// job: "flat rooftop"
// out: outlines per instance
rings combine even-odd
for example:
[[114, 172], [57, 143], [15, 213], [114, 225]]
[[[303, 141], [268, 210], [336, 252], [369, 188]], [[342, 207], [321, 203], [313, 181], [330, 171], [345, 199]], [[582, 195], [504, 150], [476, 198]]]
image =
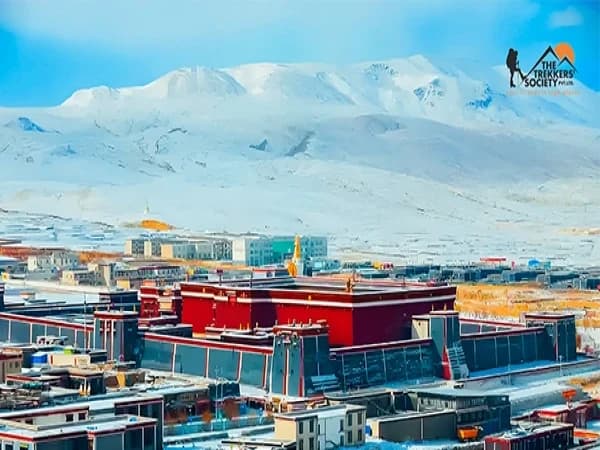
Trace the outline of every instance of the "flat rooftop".
[[156, 419], [144, 417], [126, 415], [124, 416], [112, 416], [94, 417], [90, 420], [75, 422], [68, 422], [49, 425], [34, 425], [8, 420], [0, 420], [0, 424], [4, 426], [0, 431], [0, 439], [4, 434], [8, 438], [34, 441], [67, 435], [74, 436], [79, 434], [84, 435], [88, 433], [96, 434], [100, 434], [108, 432], [117, 432], [131, 427], [148, 426], [156, 425]]
[[375, 422], [394, 422], [401, 418], [424, 417], [429, 417], [438, 415], [443, 414], [455, 414], [457, 411], [450, 409], [441, 409], [437, 410], [432, 410], [412, 411], [414, 410], [397, 411], [393, 414], [385, 416], [381, 416], [370, 418], [369, 417], [368, 422], [374, 423]]
[[291, 412], [279, 414], [275, 414], [274, 417], [281, 419], [287, 419], [292, 420], [304, 418], [317, 415], [321, 418], [343, 414], [347, 411], [355, 411], [366, 410], [366, 406], [347, 404], [340, 404], [338, 405], [328, 406], [317, 408]]
[[[290, 277], [275, 277], [273, 278], [250, 278], [230, 280], [214, 281], [182, 283], [182, 286], [188, 286], [232, 288], [236, 290], [275, 290], [328, 293], [347, 293], [347, 279], [343, 278], [307, 277], [294, 278]], [[424, 283], [408, 283], [397, 281], [382, 281], [360, 280], [353, 283], [352, 294], [371, 294], [393, 292], [403, 292], [425, 290], [448, 287], [448, 285], [436, 286], [429, 286]]]
[[548, 422], [535, 422], [521, 421], [519, 422], [513, 422], [514, 428], [511, 430], [495, 436], [493, 437], [500, 437], [505, 439], [514, 440], [522, 439], [524, 437], [546, 432], [562, 430], [575, 427], [571, 424]]

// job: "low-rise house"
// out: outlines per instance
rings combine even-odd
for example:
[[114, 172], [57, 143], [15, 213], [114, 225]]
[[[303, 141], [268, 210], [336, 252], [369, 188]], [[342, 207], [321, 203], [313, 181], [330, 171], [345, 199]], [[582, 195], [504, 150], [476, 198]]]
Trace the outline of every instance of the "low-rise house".
[[85, 269], [63, 270], [61, 277], [61, 283], [68, 285], [88, 285], [93, 286], [99, 284], [99, 276], [98, 272], [88, 270], [86, 267]]
[[276, 414], [274, 418], [275, 428], [275, 439], [281, 441], [295, 441], [297, 450], [324, 450], [341, 446], [352, 446], [365, 444], [366, 407], [361, 406], [341, 404], [338, 405], [281, 414]]

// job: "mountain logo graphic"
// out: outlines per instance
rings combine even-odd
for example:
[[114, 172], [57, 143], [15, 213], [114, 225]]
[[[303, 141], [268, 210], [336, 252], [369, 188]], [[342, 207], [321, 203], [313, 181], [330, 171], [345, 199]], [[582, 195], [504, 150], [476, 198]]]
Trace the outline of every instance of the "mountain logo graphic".
[[575, 60], [575, 54], [572, 46], [567, 43], [559, 43], [553, 47], [549, 45], [546, 49], [527, 73], [523, 73], [519, 66], [518, 51], [514, 49], [509, 49], [506, 61], [506, 65], [510, 73], [510, 87], [513, 88], [517, 87], [514, 81], [515, 74], [519, 74], [521, 80], [518, 87], [531, 88], [556, 88], [574, 86], [574, 78], [577, 71], [574, 64]]

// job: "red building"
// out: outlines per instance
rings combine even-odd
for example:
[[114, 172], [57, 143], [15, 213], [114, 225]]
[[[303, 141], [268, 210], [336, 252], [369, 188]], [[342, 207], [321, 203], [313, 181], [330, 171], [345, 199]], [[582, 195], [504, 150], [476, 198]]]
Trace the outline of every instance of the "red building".
[[574, 443], [574, 427], [572, 424], [554, 423], [525, 423], [519, 423], [519, 427], [499, 435], [494, 435], [485, 437], [484, 442], [484, 450], [552, 450], [567, 449], [573, 447]]
[[326, 320], [330, 327], [330, 343], [334, 346], [350, 346], [411, 339], [411, 319], [413, 315], [427, 313], [433, 310], [453, 309], [456, 291], [454, 286], [431, 286], [388, 282], [384, 283], [360, 282], [350, 285], [342, 280], [328, 280], [309, 278], [276, 278], [272, 279], [231, 281], [220, 283], [181, 283], [181, 293], [183, 301], [182, 323], [192, 324], [195, 333], [204, 333], [206, 327], [246, 328], [259, 327], [270, 327], [277, 324], [298, 323], [313, 323], [319, 320]]
[[587, 423], [588, 417], [590, 415], [589, 410], [595, 406], [593, 404], [583, 403], [577, 403], [566, 405], [568, 404], [549, 406], [538, 409], [534, 412], [533, 417], [539, 420], [544, 421], [560, 423], [568, 423], [580, 428], [585, 428]]
[[162, 316], [160, 315], [174, 316], [177, 318], [177, 322], [181, 322], [182, 312], [182, 304], [181, 291], [179, 287], [166, 286], [159, 285], [151, 280], [142, 284], [140, 288], [140, 318], [154, 318]]

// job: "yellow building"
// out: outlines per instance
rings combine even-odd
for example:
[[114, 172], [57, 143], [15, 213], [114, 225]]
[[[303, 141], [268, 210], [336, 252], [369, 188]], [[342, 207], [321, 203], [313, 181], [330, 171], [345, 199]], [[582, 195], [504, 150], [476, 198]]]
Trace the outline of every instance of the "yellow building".
[[338, 446], [346, 447], [364, 444], [365, 440], [366, 407], [353, 405], [338, 405], [274, 415], [275, 431], [275, 439], [283, 441], [296, 441], [296, 450], [324, 450]]
[[5, 350], [0, 353], [0, 382], [3, 383], [6, 381], [6, 376], [10, 374], [21, 373], [22, 365], [22, 352], [9, 350]]

